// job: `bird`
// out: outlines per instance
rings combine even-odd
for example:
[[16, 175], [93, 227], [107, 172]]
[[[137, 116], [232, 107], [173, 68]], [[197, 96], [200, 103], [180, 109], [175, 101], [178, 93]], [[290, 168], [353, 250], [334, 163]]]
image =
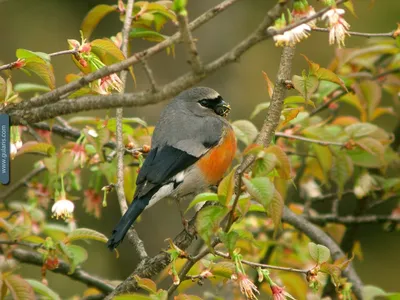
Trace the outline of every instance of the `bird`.
[[186, 199], [185, 197], [194, 196], [219, 182], [232, 163], [236, 152], [237, 143], [233, 129], [227, 119], [231, 106], [213, 89], [206, 87], [195, 87], [182, 92], [172, 100], [163, 110], [153, 132], [150, 150], [138, 174], [136, 182], [136, 189], [133, 200], [127, 210], [114, 229], [107, 243], [109, 249], [114, 250], [121, 242], [129, 229], [142, 212], [164, 198]]

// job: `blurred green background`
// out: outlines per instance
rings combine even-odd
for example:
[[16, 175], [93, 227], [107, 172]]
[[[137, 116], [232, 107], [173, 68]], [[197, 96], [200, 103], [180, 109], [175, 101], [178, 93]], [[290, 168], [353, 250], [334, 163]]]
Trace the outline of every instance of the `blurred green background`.
[[[1, 31], [0, 52], [0, 60], [5, 63], [15, 60], [15, 51], [19, 48], [50, 53], [68, 48], [67, 39], [75, 39], [80, 40], [79, 27], [86, 13], [94, 6], [101, 3], [114, 4], [118, 1], [72, 0], [0, 0], [0, 27]], [[201, 84], [215, 89], [233, 106], [230, 118], [234, 120], [248, 118], [256, 104], [269, 100], [264, 80], [260, 72], [265, 70], [274, 81], [278, 65], [281, 49], [275, 48], [272, 41], [268, 40], [252, 48], [238, 62], [225, 67], [206, 79]], [[259, 23], [268, 9], [277, 2], [273, 0], [242, 0], [193, 33], [198, 40], [198, 49], [203, 61], [207, 62], [219, 56], [249, 34]], [[384, 233], [379, 226], [369, 225], [363, 227], [358, 233], [364, 253], [364, 261], [356, 261], [355, 266], [365, 284], [373, 284], [389, 291], [399, 290], [400, 284], [399, 270], [400, 233]], [[176, 206], [165, 203], [159, 203], [149, 211], [144, 212], [141, 222], [137, 224], [136, 228], [143, 240], [150, 255], [154, 255], [167, 244], [163, 240], [176, 235], [181, 229], [181, 223]], [[366, 32], [388, 32], [394, 29], [399, 20], [400, 4], [398, 0], [385, 0], [377, 1], [372, 9], [369, 0], [353, 0], [358, 18], [346, 13], [346, 19], [351, 25], [351, 30]], [[114, 254], [110, 253], [103, 244], [95, 243], [87, 246], [90, 256], [84, 267], [89, 272], [103, 277], [121, 280], [127, 277], [137, 264], [135, 254], [126, 240], [120, 248], [120, 258], [116, 259]], [[304, 54], [323, 66], [327, 66], [336, 48], [328, 45], [328, 37], [326, 33], [313, 33], [311, 37], [297, 47], [293, 70], [293, 74], [298, 74], [308, 66], [300, 54]], [[163, 52], [149, 60], [158, 84], [165, 84], [189, 70], [182, 45], [177, 45], [175, 58]], [[103, 216], [101, 220], [88, 216], [77, 201], [76, 217], [79, 226], [94, 228], [108, 235], [120, 217], [115, 194], [109, 196], [109, 206], [102, 211]], [[83, 291], [85, 286], [59, 275], [48, 273], [49, 285], [64, 297]], [[79, 72], [69, 56], [53, 57], [57, 85], [62, 85], [66, 74]], [[120, 30], [121, 24], [117, 14], [111, 14], [104, 19], [95, 31], [92, 38], [109, 37]], [[158, 118], [160, 110], [166, 103], [136, 109], [125, 109], [125, 115], [131, 117], [140, 117], [152, 125]], [[16, 157], [12, 164], [12, 182], [29, 172], [31, 164], [39, 158], [32, 156]], [[220, 2], [215, 0], [189, 0], [188, 11], [191, 20]], [[136, 89], [130, 81], [126, 91], [130, 92], [143, 90], [149, 88], [147, 79], [140, 65], [136, 65], [135, 70], [137, 85]], [[391, 131], [396, 123], [396, 118], [389, 116], [378, 120], [378, 124]], [[346, 40], [346, 47], [356, 47], [368, 42], [365, 38], [353, 37]], [[36, 81], [36, 77], [28, 78], [23, 72], [13, 71], [13, 82]], [[136, 40], [132, 43], [132, 50], [136, 52], [144, 49], [152, 44], [146, 41]], [[40, 271], [38, 267], [24, 266], [24, 271], [32, 277], [40, 278]], [[173, 25], [168, 24], [162, 32], [169, 35], [177, 31]], [[21, 200], [25, 191], [21, 189], [8, 200]], [[394, 202], [380, 206], [379, 212], [388, 213]], [[344, 201], [340, 205], [350, 210], [356, 204]], [[261, 113], [255, 120], [256, 126], [261, 124], [263, 117]], [[392, 104], [386, 94], [384, 101], [387, 105]], [[89, 112], [94, 116], [105, 112]]]

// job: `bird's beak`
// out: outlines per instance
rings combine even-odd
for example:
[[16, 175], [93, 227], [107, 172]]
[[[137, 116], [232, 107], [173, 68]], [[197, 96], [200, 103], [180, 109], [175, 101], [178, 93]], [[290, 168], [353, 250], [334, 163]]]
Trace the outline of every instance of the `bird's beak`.
[[230, 105], [224, 101], [222, 100], [217, 104], [215, 108], [215, 112], [219, 115], [223, 117], [226, 117], [231, 109]]

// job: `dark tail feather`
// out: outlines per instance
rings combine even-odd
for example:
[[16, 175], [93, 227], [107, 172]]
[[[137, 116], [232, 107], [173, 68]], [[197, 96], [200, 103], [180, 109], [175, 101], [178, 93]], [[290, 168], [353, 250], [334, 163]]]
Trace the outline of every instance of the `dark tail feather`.
[[131, 226], [146, 207], [146, 202], [141, 199], [135, 199], [131, 204], [128, 209], [119, 222], [113, 231], [110, 239], [108, 240], [107, 245], [110, 250], [114, 250], [121, 243], [127, 232]]

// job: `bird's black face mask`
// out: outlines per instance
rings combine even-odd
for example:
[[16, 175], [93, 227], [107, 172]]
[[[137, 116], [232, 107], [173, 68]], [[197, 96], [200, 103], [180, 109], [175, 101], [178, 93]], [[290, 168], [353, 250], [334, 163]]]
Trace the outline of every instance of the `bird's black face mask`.
[[205, 99], [198, 101], [200, 102], [198, 103], [204, 107], [211, 109], [218, 115], [224, 117], [226, 117], [231, 109], [229, 104], [224, 101], [220, 95], [218, 98], [212, 99]]

